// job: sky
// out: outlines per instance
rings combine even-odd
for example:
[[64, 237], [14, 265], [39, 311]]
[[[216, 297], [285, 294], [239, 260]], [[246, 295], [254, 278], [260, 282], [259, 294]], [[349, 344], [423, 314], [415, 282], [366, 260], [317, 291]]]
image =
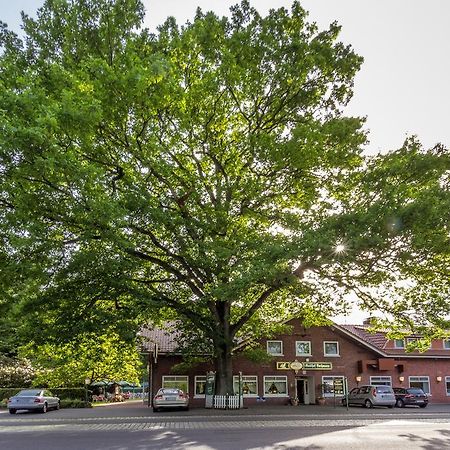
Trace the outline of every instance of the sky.
[[[369, 131], [369, 143], [366, 149], [368, 153], [386, 152], [400, 147], [407, 136], [417, 135], [425, 148], [429, 148], [440, 142], [450, 148], [450, 28], [448, 24], [450, 17], [450, 0], [302, 0], [301, 4], [309, 13], [309, 21], [316, 22], [322, 30], [335, 20], [343, 27], [339, 39], [346, 44], [351, 44], [357, 53], [365, 58], [362, 68], [355, 79], [354, 96], [346, 110], [347, 115], [367, 117], [366, 127]], [[229, 7], [238, 0], [143, 0], [146, 10], [145, 26], [152, 31], [169, 16], [174, 16], [180, 25], [192, 19], [198, 5], [205, 11], [211, 10], [220, 16], [229, 14]], [[12, 30], [20, 32], [20, 11], [24, 10], [28, 15], [35, 16], [36, 11], [45, 0], [0, 0], [0, 20], [7, 23]], [[250, 0], [250, 4], [265, 16], [270, 8], [291, 7], [292, 0]], [[360, 312], [356, 312], [348, 317], [340, 320], [349, 323], [362, 321]]]
[[[309, 13], [309, 20], [317, 23], [322, 30], [335, 20], [342, 26], [340, 41], [353, 46], [357, 53], [366, 59], [355, 80], [354, 95], [345, 112], [349, 115], [367, 117], [366, 127], [369, 131], [369, 143], [366, 150], [369, 154], [398, 149], [409, 135], [417, 135], [426, 149], [440, 142], [450, 148], [450, 76], [450, 27], [448, 23], [450, 16], [450, 0], [302, 0], [301, 4]], [[205, 11], [212, 10], [221, 16], [229, 14], [229, 7], [238, 0], [143, 0], [146, 10], [145, 25], [153, 31], [169, 16], [174, 16], [181, 25], [192, 18], [198, 5]], [[45, 0], [0, 0], [0, 20], [7, 23], [11, 29], [20, 32], [20, 10], [32, 16]], [[251, 4], [264, 16], [270, 8], [291, 7], [292, 0], [251, 0]]]

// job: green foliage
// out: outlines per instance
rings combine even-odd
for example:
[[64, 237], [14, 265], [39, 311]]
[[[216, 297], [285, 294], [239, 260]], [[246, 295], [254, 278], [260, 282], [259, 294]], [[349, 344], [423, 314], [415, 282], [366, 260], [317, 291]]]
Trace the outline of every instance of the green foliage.
[[85, 388], [69, 387], [71, 388], [52, 388], [51, 391], [53, 395], [61, 399], [62, 400], [79, 400], [84, 402], [86, 393]]
[[122, 341], [118, 335], [113, 332], [100, 335], [83, 335], [69, 342], [62, 344], [50, 344], [36, 345], [32, 343], [21, 348], [21, 353], [28, 356], [37, 370], [33, 379], [33, 386], [45, 386], [52, 389], [56, 387], [84, 385], [85, 379], [89, 378], [92, 382], [102, 380], [126, 380], [130, 382], [139, 382], [142, 364], [135, 344]]
[[[5, 408], [7, 405], [7, 400], [11, 397], [15, 395], [22, 389], [24, 389], [24, 387], [21, 388], [13, 387], [6, 388], [0, 387], [0, 400], [2, 400], [2, 405], [4, 402]], [[25, 388], [27, 387], [29, 386], [25, 386]]]
[[[154, 36], [142, 29], [143, 5], [137, 0], [45, 1], [35, 20], [25, 17], [26, 42], [22, 43], [3, 26], [0, 36], [1, 53], [0, 102], [0, 221], [1, 251], [0, 281], [6, 293], [5, 302], [20, 319], [20, 337], [41, 347], [41, 365], [48, 369], [49, 342], [56, 346], [56, 359], [64, 360], [62, 349], [77, 354], [70, 344], [74, 336], [102, 334], [106, 328], [130, 343], [141, 322], [178, 319], [186, 340], [183, 347], [203, 345], [226, 372], [224, 393], [232, 387], [230, 355], [238, 343], [274, 333], [279, 323], [303, 314], [310, 324], [348, 308], [348, 293], [356, 293], [358, 305], [369, 311], [382, 310], [411, 323], [423, 315], [426, 327], [443, 327], [450, 310], [448, 302], [449, 258], [450, 152], [440, 145], [425, 151], [414, 137], [407, 139], [402, 149], [368, 158], [361, 153], [366, 140], [362, 118], [346, 117], [341, 113], [351, 97], [354, 77], [363, 59], [338, 40], [340, 28], [335, 22], [323, 31], [306, 21], [307, 14], [296, 1], [290, 10], [280, 8], [263, 17], [245, 1], [233, 7], [228, 18], [198, 11], [194, 20], [181, 27], [169, 18]], [[77, 381], [91, 367], [73, 368]], [[434, 285], [443, 290], [431, 293]]]
[[273, 361], [273, 357], [267, 353], [267, 350], [261, 347], [248, 347], [241, 353], [244, 358], [252, 362], [257, 363], [263, 364], [266, 363]]
[[180, 363], [176, 364], [171, 367], [171, 373], [178, 374], [184, 374], [193, 369], [200, 364], [204, 363], [209, 360], [208, 359], [204, 357], [194, 357], [190, 356], [192, 357], [185, 357], [185, 359]]
[[65, 409], [70, 408], [92, 408], [92, 403], [77, 399], [62, 399], [60, 403], [60, 407]]

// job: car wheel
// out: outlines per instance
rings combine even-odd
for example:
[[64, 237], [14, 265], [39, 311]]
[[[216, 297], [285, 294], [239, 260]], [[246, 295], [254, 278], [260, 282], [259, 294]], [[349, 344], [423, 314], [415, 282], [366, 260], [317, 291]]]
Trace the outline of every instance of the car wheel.
[[44, 403], [44, 404], [40, 412], [42, 413], [46, 413], [48, 411], [48, 407], [47, 403]]
[[424, 405], [418, 405], [421, 407], [419, 408], [423, 408], [422, 409], [427, 407], [427, 404], [422, 404]]
[[16, 410], [14, 409], [9, 409], [9, 413], [12, 414], [16, 414]]
[[404, 406], [404, 401], [402, 399], [398, 399], [396, 402], [396, 406], [399, 408], [403, 408], [405, 405]]
[[364, 406], [369, 409], [370, 408], [374, 407], [373, 406], [372, 402], [368, 399], [364, 402]]
[[155, 407], [153, 407], [153, 412], [155, 412], [155, 413], [159, 411], [159, 408]]
[[388, 405], [388, 408], [391, 409], [395, 406], [393, 405]]

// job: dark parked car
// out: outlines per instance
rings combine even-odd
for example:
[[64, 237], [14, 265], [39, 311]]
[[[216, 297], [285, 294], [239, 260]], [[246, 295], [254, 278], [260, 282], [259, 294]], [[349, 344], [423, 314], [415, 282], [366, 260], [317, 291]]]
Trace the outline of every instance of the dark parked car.
[[394, 388], [394, 391], [396, 399], [396, 406], [401, 408], [407, 405], [415, 405], [424, 408], [428, 405], [428, 397], [421, 388]]
[[60, 409], [60, 399], [52, 395], [48, 390], [42, 389], [27, 389], [21, 391], [17, 394], [9, 399], [7, 404], [10, 414], [15, 414], [19, 410], [39, 411], [40, 412], [45, 413], [50, 409]]

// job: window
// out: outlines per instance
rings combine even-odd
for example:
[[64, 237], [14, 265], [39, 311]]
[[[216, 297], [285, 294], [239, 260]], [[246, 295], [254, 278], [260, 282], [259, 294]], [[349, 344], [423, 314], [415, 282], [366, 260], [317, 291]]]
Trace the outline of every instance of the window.
[[311, 342], [309, 341], [296, 341], [296, 356], [311, 356]]
[[182, 390], [186, 393], [188, 393], [188, 376], [163, 376], [162, 379], [162, 387], [165, 388], [177, 388]]
[[445, 377], [446, 389], [446, 395], [449, 396], [450, 396], [450, 377], [448, 376]]
[[444, 339], [443, 342], [443, 348], [447, 350], [450, 350], [450, 339]]
[[264, 376], [264, 396], [287, 396], [287, 376]]
[[405, 344], [404, 339], [395, 339], [394, 342], [394, 347], [397, 348], [401, 349], [405, 348]]
[[339, 346], [338, 342], [330, 341], [325, 341], [324, 344], [324, 355], [327, 356], [339, 356]]
[[371, 385], [382, 386], [392, 386], [391, 376], [371, 376], [370, 379], [370, 383]]
[[[254, 397], [258, 395], [257, 376], [249, 376], [245, 375], [247, 376], [242, 376], [242, 393], [244, 397]], [[234, 393], [237, 395], [239, 392], [239, 376], [233, 376], [233, 383]]]
[[410, 387], [414, 387], [422, 389], [426, 394], [430, 394], [430, 388], [429, 377], [427, 376], [410, 376], [409, 379], [409, 385]]
[[416, 337], [408, 337], [406, 340], [407, 344], [414, 344], [421, 339], [418, 338]]
[[283, 356], [283, 348], [282, 341], [267, 341], [267, 353], [271, 355]]
[[322, 393], [324, 397], [333, 397], [335, 394], [335, 386], [336, 388], [336, 396], [343, 396], [344, 376], [322, 376]]
[[201, 397], [205, 395], [206, 380], [206, 376], [195, 376], [194, 383], [194, 396], [197, 397]]

